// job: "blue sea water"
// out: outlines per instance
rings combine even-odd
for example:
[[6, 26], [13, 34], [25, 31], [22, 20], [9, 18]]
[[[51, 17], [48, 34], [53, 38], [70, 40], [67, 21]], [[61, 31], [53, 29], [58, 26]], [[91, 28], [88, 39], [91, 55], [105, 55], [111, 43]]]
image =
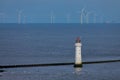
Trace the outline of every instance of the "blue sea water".
[[[112, 60], [116, 60], [120, 59], [120, 24], [0, 24], [0, 65], [17, 64], [36, 64], [45, 63], [70, 62], [74, 62], [74, 46], [76, 37], [80, 36], [82, 43], [82, 57], [83, 61], [91, 61]], [[119, 74], [120, 74], [120, 70], [118, 66], [120, 66], [119, 62], [115, 63], [111, 63], [86, 65], [81, 69], [76, 70], [71, 66], [46, 67], [24, 68], [11, 69], [7, 69], [5, 73], [4, 72], [0, 80], [19, 80], [50, 80], [67, 80], [65, 79], [72, 80], [118, 80], [120, 79]]]

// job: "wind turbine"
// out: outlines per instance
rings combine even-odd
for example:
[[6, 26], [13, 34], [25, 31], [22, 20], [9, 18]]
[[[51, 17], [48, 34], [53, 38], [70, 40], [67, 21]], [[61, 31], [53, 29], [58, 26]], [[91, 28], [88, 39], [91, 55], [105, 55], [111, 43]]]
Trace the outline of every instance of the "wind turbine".
[[97, 16], [95, 12], [94, 14], [94, 23], [96, 23], [96, 16]]
[[81, 25], [83, 22], [84, 12], [85, 8], [84, 7], [81, 11]]
[[85, 17], [86, 17], [86, 23], [89, 23], [89, 15], [94, 12], [88, 12]]
[[51, 12], [51, 18], [50, 16], [51, 20], [51, 24], [54, 23], [54, 19], [55, 19], [53, 12]]
[[18, 22], [20, 25], [21, 21], [21, 16], [22, 18], [21, 14], [22, 16], [22, 11], [20, 9], [18, 12]]
[[84, 15], [85, 8], [81, 8], [83, 9], [79, 12], [80, 14], [80, 22], [82, 25], [84, 17], [85, 13]]
[[67, 23], [71, 22], [70, 21], [70, 15], [68, 13], [67, 18]]
[[25, 25], [26, 21], [26, 16], [24, 14], [23, 18], [23, 22]]

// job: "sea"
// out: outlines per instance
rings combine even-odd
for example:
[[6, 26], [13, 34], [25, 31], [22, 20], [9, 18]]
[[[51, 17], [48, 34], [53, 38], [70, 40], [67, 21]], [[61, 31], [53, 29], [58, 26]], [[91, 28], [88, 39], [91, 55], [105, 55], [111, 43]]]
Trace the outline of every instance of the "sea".
[[[0, 66], [5, 65], [11, 65], [32, 64], [36, 64], [57, 63], [65, 63], [74, 62], [75, 50], [75, 41], [77, 37], [80, 37], [82, 45], [82, 61], [85, 62], [94, 61], [115, 60], [120, 60], [120, 24], [76, 24], [78, 23], [70, 24], [59, 23], [53, 24], [42, 24], [36, 23], [32, 24], [15, 24], [10, 23], [6, 24], [0, 24]], [[0, 80], [120, 80], [120, 62], [111, 62], [111, 63], [89, 64], [83, 64], [83, 68], [74, 68], [73, 65], [48, 66], [40, 67], [32, 67], [10, 68], [0, 69], [5, 71], [0, 73]]]

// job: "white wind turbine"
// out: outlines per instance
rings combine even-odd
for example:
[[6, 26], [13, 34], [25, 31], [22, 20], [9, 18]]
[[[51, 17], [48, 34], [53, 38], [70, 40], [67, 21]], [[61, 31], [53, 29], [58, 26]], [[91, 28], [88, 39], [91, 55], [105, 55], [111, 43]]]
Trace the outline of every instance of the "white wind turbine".
[[22, 11], [20, 9], [18, 12], [18, 23], [20, 24], [21, 23]]
[[51, 12], [51, 17], [50, 15], [51, 22], [50, 20], [51, 24], [55, 22], [54, 21], [55, 17], [53, 12]]
[[88, 25], [89, 21], [89, 15], [93, 12], [88, 12], [86, 15], [86, 22]]
[[94, 22], [92, 23], [96, 23], [96, 18], [97, 14], [95, 12], [94, 15]]
[[84, 15], [85, 8], [81, 8], [83, 9], [79, 12], [80, 14], [80, 22], [82, 25], [84, 17], [85, 13]]
[[67, 23], [70, 23], [70, 14], [68, 14], [67, 17]]
[[84, 13], [85, 8], [84, 7], [81, 11], [81, 25], [83, 23]]
[[26, 16], [24, 14], [23, 18], [23, 22], [25, 25], [26, 21]]

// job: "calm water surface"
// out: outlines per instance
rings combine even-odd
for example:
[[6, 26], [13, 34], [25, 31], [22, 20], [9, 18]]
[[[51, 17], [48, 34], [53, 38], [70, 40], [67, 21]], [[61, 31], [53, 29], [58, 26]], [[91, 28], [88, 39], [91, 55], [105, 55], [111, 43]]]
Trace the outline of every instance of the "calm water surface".
[[[77, 36], [80, 36], [82, 41], [82, 55], [83, 61], [87, 61], [106, 60], [111, 60], [120, 59], [120, 29], [120, 24], [82, 24], [84, 25], [76, 24], [20, 24], [0, 24], [0, 65], [13, 64], [22, 64], [43, 63], [64, 62], [74, 62], [74, 46], [75, 40]], [[24, 68], [6, 69], [6, 72], [2, 73], [0, 77], [0, 80], [30, 80], [60, 80], [67, 80], [65, 79], [72, 80], [119, 80], [120, 70], [118, 66], [120, 66], [119, 62], [115, 63], [95, 64], [83, 65], [85, 66], [81, 69], [74, 69], [73, 66], [60, 66], [54, 67], [56, 66], [50, 67], [40, 67], [28, 68]]]

